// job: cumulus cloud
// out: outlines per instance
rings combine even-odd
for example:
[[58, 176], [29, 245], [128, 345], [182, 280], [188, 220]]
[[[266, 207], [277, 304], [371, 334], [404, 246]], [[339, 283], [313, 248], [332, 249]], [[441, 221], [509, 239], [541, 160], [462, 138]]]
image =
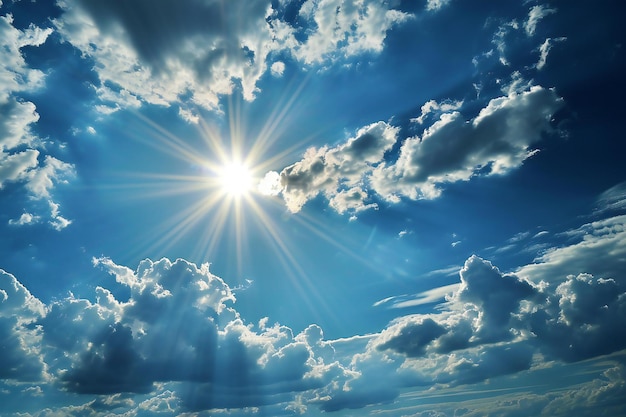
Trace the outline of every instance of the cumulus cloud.
[[[52, 32], [51, 28], [41, 28], [31, 25], [22, 31], [14, 28], [12, 16], [0, 16], [0, 91], [0, 113], [4, 116], [0, 121], [0, 190], [8, 183], [19, 183], [24, 186], [26, 193], [35, 200], [46, 200], [50, 206], [56, 205], [57, 210], [51, 209], [49, 216], [53, 228], [60, 229], [70, 223], [58, 214], [58, 207], [51, 197], [51, 190], [57, 185], [73, 175], [73, 166], [54, 157], [46, 154], [40, 139], [32, 132], [31, 127], [40, 119], [33, 102], [21, 100], [18, 95], [22, 92], [32, 91], [43, 87], [44, 75], [41, 71], [29, 67], [22, 53], [22, 48], [27, 46], [34, 47], [41, 46]], [[20, 219], [9, 222], [14, 225], [32, 224], [38, 216], [34, 214], [30, 217], [22, 215]]]
[[[120, 301], [107, 289], [97, 286], [95, 301], [71, 297], [52, 302], [36, 322], [42, 333], [39, 345], [45, 347], [44, 359], [55, 365], [51, 372], [64, 388], [70, 392], [109, 395], [120, 393], [148, 393], [157, 389], [157, 384], [177, 382], [176, 400], [184, 410], [194, 410], [249, 407], [285, 402], [296, 392], [314, 389], [327, 383], [329, 375], [344, 372], [338, 364], [333, 365], [333, 350], [323, 340], [322, 329], [313, 325], [296, 335], [289, 328], [279, 325], [267, 326], [267, 319], [261, 322], [257, 330], [243, 322], [234, 308], [235, 297], [226, 282], [209, 272], [207, 263], [199, 267], [181, 259], [174, 262], [165, 259], [155, 262], [146, 259], [134, 270], [116, 264], [107, 258], [94, 259], [94, 265], [103, 268], [131, 292], [127, 301]], [[144, 407], [163, 407], [150, 403]]]
[[[554, 90], [532, 85], [527, 89], [510, 88], [507, 95], [492, 99], [474, 118], [466, 118], [458, 110], [464, 103], [448, 101], [438, 103], [431, 100], [422, 107], [422, 114], [413, 121], [422, 124], [427, 116], [438, 115], [437, 119], [419, 136], [400, 138], [398, 128], [382, 121], [362, 128], [355, 137], [338, 146], [308, 149], [300, 161], [283, 169], [279, 174], [269, 172], [261, 183], [267, 194], [277, 195], [280, 191], [290, 212], [298, 212], [306, 202], [321, 193], [329, 200], [330, 206], [340, 213], [354, 212], [378, 206], [372, 200], [374, 196], [393, 203], [403, 198], [416, 199], [433, 199], [440, 196], [442, 186], [449, 183], [468, 180], [476, 175], [501, 175], [519, 167], [524, 160], [537, 152], [530, 147], [539, 141], [544, 133], [552, 131], [550, 121], [563, 102]], [[397, 160], [387, 161], [384, 155], [397, 143], [401, 143]]]
[[285, 5], [267, 0], [238, 0], [225, 3], [188, 1], [183, 4], [160, 5], [156, 8], [151, 1], [134, 2], [132, 8], [115, 3], [74, 0], [58, 1], [65, 13], [55, 21], [55, 26], [65, 39], [96, 62], [95, 70], [102, 82], [97, 91], [103, 103], [101, 110], [109, 113], [120, 108], [137, 106], [142, 102], [160, 105], [181, 104], [180, 97], [189, 97], [193, 105], [216, 110], [220, 96], [230, 94], [238, 84], [245, 100], [252, 100], [258, 91], [257, 82], [269, 70], [277, 76], [283, 73], [284, 63], [273, 59], [283, 51], [307, 65], [318, 65], [343, 59], [367, 52], [377, 53], [381, 51], [388, 30], [407, 19], [408, 15], [377, 1], [307, 0], [299, 6], [299, 24], [285, 20]]
[[37, 223], [40, 219], [39, 216], [36, 216], [30, 213], [22, 213], [22, 215], [17, 219], [11, 219], [7, 222], [11, 225], [15, 225], [19, 226], [24, 225], [33, 224]]
[[268, 173], [262, 183], [263, 189], [268, 190], [268, 194], [276, 194], [279, 189], [290, 212], [298, 212], [307, 201], [322, 193], [331, 201], [331, 206], [341, 213], [348, 211], [355, 212], [375, 206], [365, 202], [368, 196], [364, 189], [366, 178], [396, 141], [399, 129], [384, 122], [378, 122], [360, 129], [354, 137], [349, 139], [343, 144], [333, 147], [311, 148], [307, 150], [302, 160], [283, 169], [280, 174]]
[[[0, 272], [0, 331], [5, 339], [2, 356], [18, 366], [5, 367], [1, 379], [36, 382], [44, 395], [55, 386], [70, 392], [101, 395], [99, 402], [84, 406], [174, 412], [262, 407], [275, 413], [287, 410], [306, 412], [310, 406], [328, 412], [394, 401], [406, 387], [448, 387], [476, 383], [546, 365], [544, 359], [569, 363], [625, 350], [626, 338], [615, 331], [626, 326], [626, 294], [623, 273], [612, 278], [581, 273], [550, 282], [528, 281], [521, 273], [504, 273], [488, 261], [472, 255], [459, 271], [459, 282], [417, 296], [446, 299], [434, 312], [399, 317], [375, 335], [327, 341], [320, 326], [312, 325], [297, 334], [288, 327], [262, 319], [257, 325], [247, 324], [237, 311], [234, 293], [222, 279], [210, 273], [208, 264], [199, 266], [184, 260], [143, 260], [135, 270], [101, 257], [94, 259], [94, 265], [109, 273], [129, 294], [121, 299], [102, 286], [97, 286], [93, 300], [71, 296], [44, 305], [10, 274]], [[149, 393], [152, 399], [128, 403], [122, 399]], [[612, 240], [609, 231], [602, 238]]]
[[342, 0], [308, 0], [303, 3], [298, 16], [307, 22], [307, 26], [315, 28], [306, 41], [294, 47], [294, 55], [307, 64], [327, 62], [367, 52], [381, 52], [387, 32], [392, 26], [402, 22], [409, 18], [407, 14], [397, 10], [389, 9], [387, 4], [375, 1], [364, 1], [358, 2]]
[[40, 333], [31, 324], [44, 314], [44, 307], [12, 274], [0, 269], [0, 341], [0, 380], [29, 381], [38, 381], [43, 379], [45, 374], [45, 365], [41, 358], [39, 349], [41, 337]]
[[468, 180], [479, 171], [484, 175], [504, 174], [520, 166], [524, 160], [534, 153], [530, 146], [540, 140], [543, 132], [550, 131], [550, 118], [561, 106], [562, 101], [553, 90], [535, 86], [526, 91], [492, 99], [475, 118], [468, 120], [459, 112], [445, 113], [419, 137], [409, 138], [403, 143], [398, 160], [391, 164], [383, 164], [375, 169], [371, 178], [372, 188], [387, 201], [396, 201], [401, 196], [413, 199], [432, 199], [441, 195], [440, 184]]
[[274, 62], [271, 66], [271, 71], [272, 75], [276, 77], [280, 77], [283, 75], [285, 68], [285, 64], [280, 61], [276, 61], [278, 62]]

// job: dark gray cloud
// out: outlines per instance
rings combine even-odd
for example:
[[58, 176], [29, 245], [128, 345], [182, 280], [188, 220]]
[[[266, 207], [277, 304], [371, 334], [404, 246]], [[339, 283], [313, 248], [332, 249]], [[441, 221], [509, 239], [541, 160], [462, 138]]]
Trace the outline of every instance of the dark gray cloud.
[[424, 355], [426, 346], [431, 342], [446, 333], [446, 329], [430, 318], [420, 318], [411, 323], [405, 323], [398, 334], [391, 337], [383, 343], [377, 346], [377, 349], [382, 350], [390, 349], [406, 355], [410, 357], [420, 356]]

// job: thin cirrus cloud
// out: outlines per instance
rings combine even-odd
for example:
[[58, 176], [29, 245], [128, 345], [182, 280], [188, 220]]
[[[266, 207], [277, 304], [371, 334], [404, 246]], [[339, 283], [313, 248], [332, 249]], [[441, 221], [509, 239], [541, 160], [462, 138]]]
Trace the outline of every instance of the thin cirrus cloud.
[[[325, 340], [321, 327], [312, 324], [297, 335], [288, 327], [264, 319], [255, 325], [245, 323], [236, 309], [236, 296], [223, 280], [209, 272], [208, 265], [197, 266], [185, 260], [143, 261], [135, 270], [116, 264], [108, 258], [94, 258], [94, 266], [104, 270], [130, 292], [127, 300], [118, 299], [111, 290], [100, 286], [95, 289], [95, 301], [71, 296], [43, 305], [12, 274], [0, 272], [0, 330], [4, 337], [0, 358], [13, 366], [3, 368], [3, 379], [32, 384], [47, 393], [56, 386], [70, 393], [109, 395], [151, 394], [150, 403], [141, 407], [175, 407], [181, 411], [193, 411], [264, 406], [268, 410], [335, 411], [394, 401], [404, 388], [452, 387], [532, 370], [539, 356], [560, 363], [576, 362], [616, 352], [626, 347], [626, 337], [615, 331], [626, 326], [626, 290], [614, 279], [580, 272], [563, 276], [556, 269], [540, 283], [523, 277], [529, 272], [505, 273], [479, 256], [470, 256], [459, 272], [459, 282], [441, 289], [451, 293], [436, 312], [397, 317], [382, 330], [363, 339]], [[612, 241], [615, 233], [603, 234], [604, 224], [595, 223], [585, 226], [601, 240]], [[615, 264], [626, 251], [621, 246], [611, 259]], [[559, 265], [556, 258], [544, 258], [542, 263]], [[620, 217], [607, 219], [611, 224], [624, 223]], [[607, 391], [620, 388], [605, 381]], [[578, 243], [560, 250], [578, 250]], [[128, 409], [138, 406], [134, 403], [123, 405]]]

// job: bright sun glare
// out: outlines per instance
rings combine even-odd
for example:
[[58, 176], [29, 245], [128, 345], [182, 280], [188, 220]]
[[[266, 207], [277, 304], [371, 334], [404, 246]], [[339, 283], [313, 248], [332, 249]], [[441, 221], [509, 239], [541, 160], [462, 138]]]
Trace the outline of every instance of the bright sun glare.
[[250, 170], [245, 165], [238, 163], [231, 163], [222, 167], [219, 177], [222, 190], [229, 195], [236, 197], [244, 196], [248, 194], [252, 187], [252, 176]]

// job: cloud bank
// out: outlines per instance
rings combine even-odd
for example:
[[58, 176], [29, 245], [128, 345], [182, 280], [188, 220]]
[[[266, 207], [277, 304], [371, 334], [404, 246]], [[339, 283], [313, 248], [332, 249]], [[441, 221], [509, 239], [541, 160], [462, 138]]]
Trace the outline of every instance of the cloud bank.
[[[220, 278], [210, 273], [207, 264], [198, 266], [184, 260], [144, 260], [135, 271], [105, 258], [94, 259], [94, 266], [108, 272], [128, 295], [121, 298], [103, 286], [96, 287], [93, 299], [70, 296], [45, 305], [34, 297], [11, 273], [0, 272], [0, 330], [6, 343], [1, 346], [3, 363], [1, 379], [34, 394], [54, 392], [96, 395], [100, 402], [151, 394], [150, 404], [130, 402], [124, 406], [127, 410], [150, 406], [176, 412], [264, 407], [272, 413], [302, 410], [327, 412], [395, 401], [404, 388], [443, 390], [463, 384], [478, 383], [500, 376], [526, 373], [548, 366], [596, 358], [626, 349], [626, 338], [617, 330], [626, 326], [626, 291], [622, 269], [613, 276], [594, 276], [580, 263], [576, 274], [564, 274], [558, 257], [545, 257], [516, 273], [505, 273], [479, 256], [470, 256], [459, 272], [459, 284], [445, 287], [448, 293], [439, 310], [429, 314], [400, 316], [379, 332], [364, 338], [325, 341], [322, 329], [314, 323], [299, 333], [265, 318], [256, 324], [246, 323], [236, 309], [236, 299], [230, 287]], [[624, 218], [619, 216], [582, 226], [607, 244], [623, 237]], [[623, 245], [615, 247], [606, 261], [618, 265], [626, 252]], [[602, 383], [618, 390], [622, 365]], [[550, 401], [538, 398], [545, 413], [566, 397], [552, 397]], [[551, 252], [580, 250], [585, 240]], [[580, 404], [593, 400], [578, 397]], [[97, 404], [90, 402], [83, 407], [94, 408]]]

